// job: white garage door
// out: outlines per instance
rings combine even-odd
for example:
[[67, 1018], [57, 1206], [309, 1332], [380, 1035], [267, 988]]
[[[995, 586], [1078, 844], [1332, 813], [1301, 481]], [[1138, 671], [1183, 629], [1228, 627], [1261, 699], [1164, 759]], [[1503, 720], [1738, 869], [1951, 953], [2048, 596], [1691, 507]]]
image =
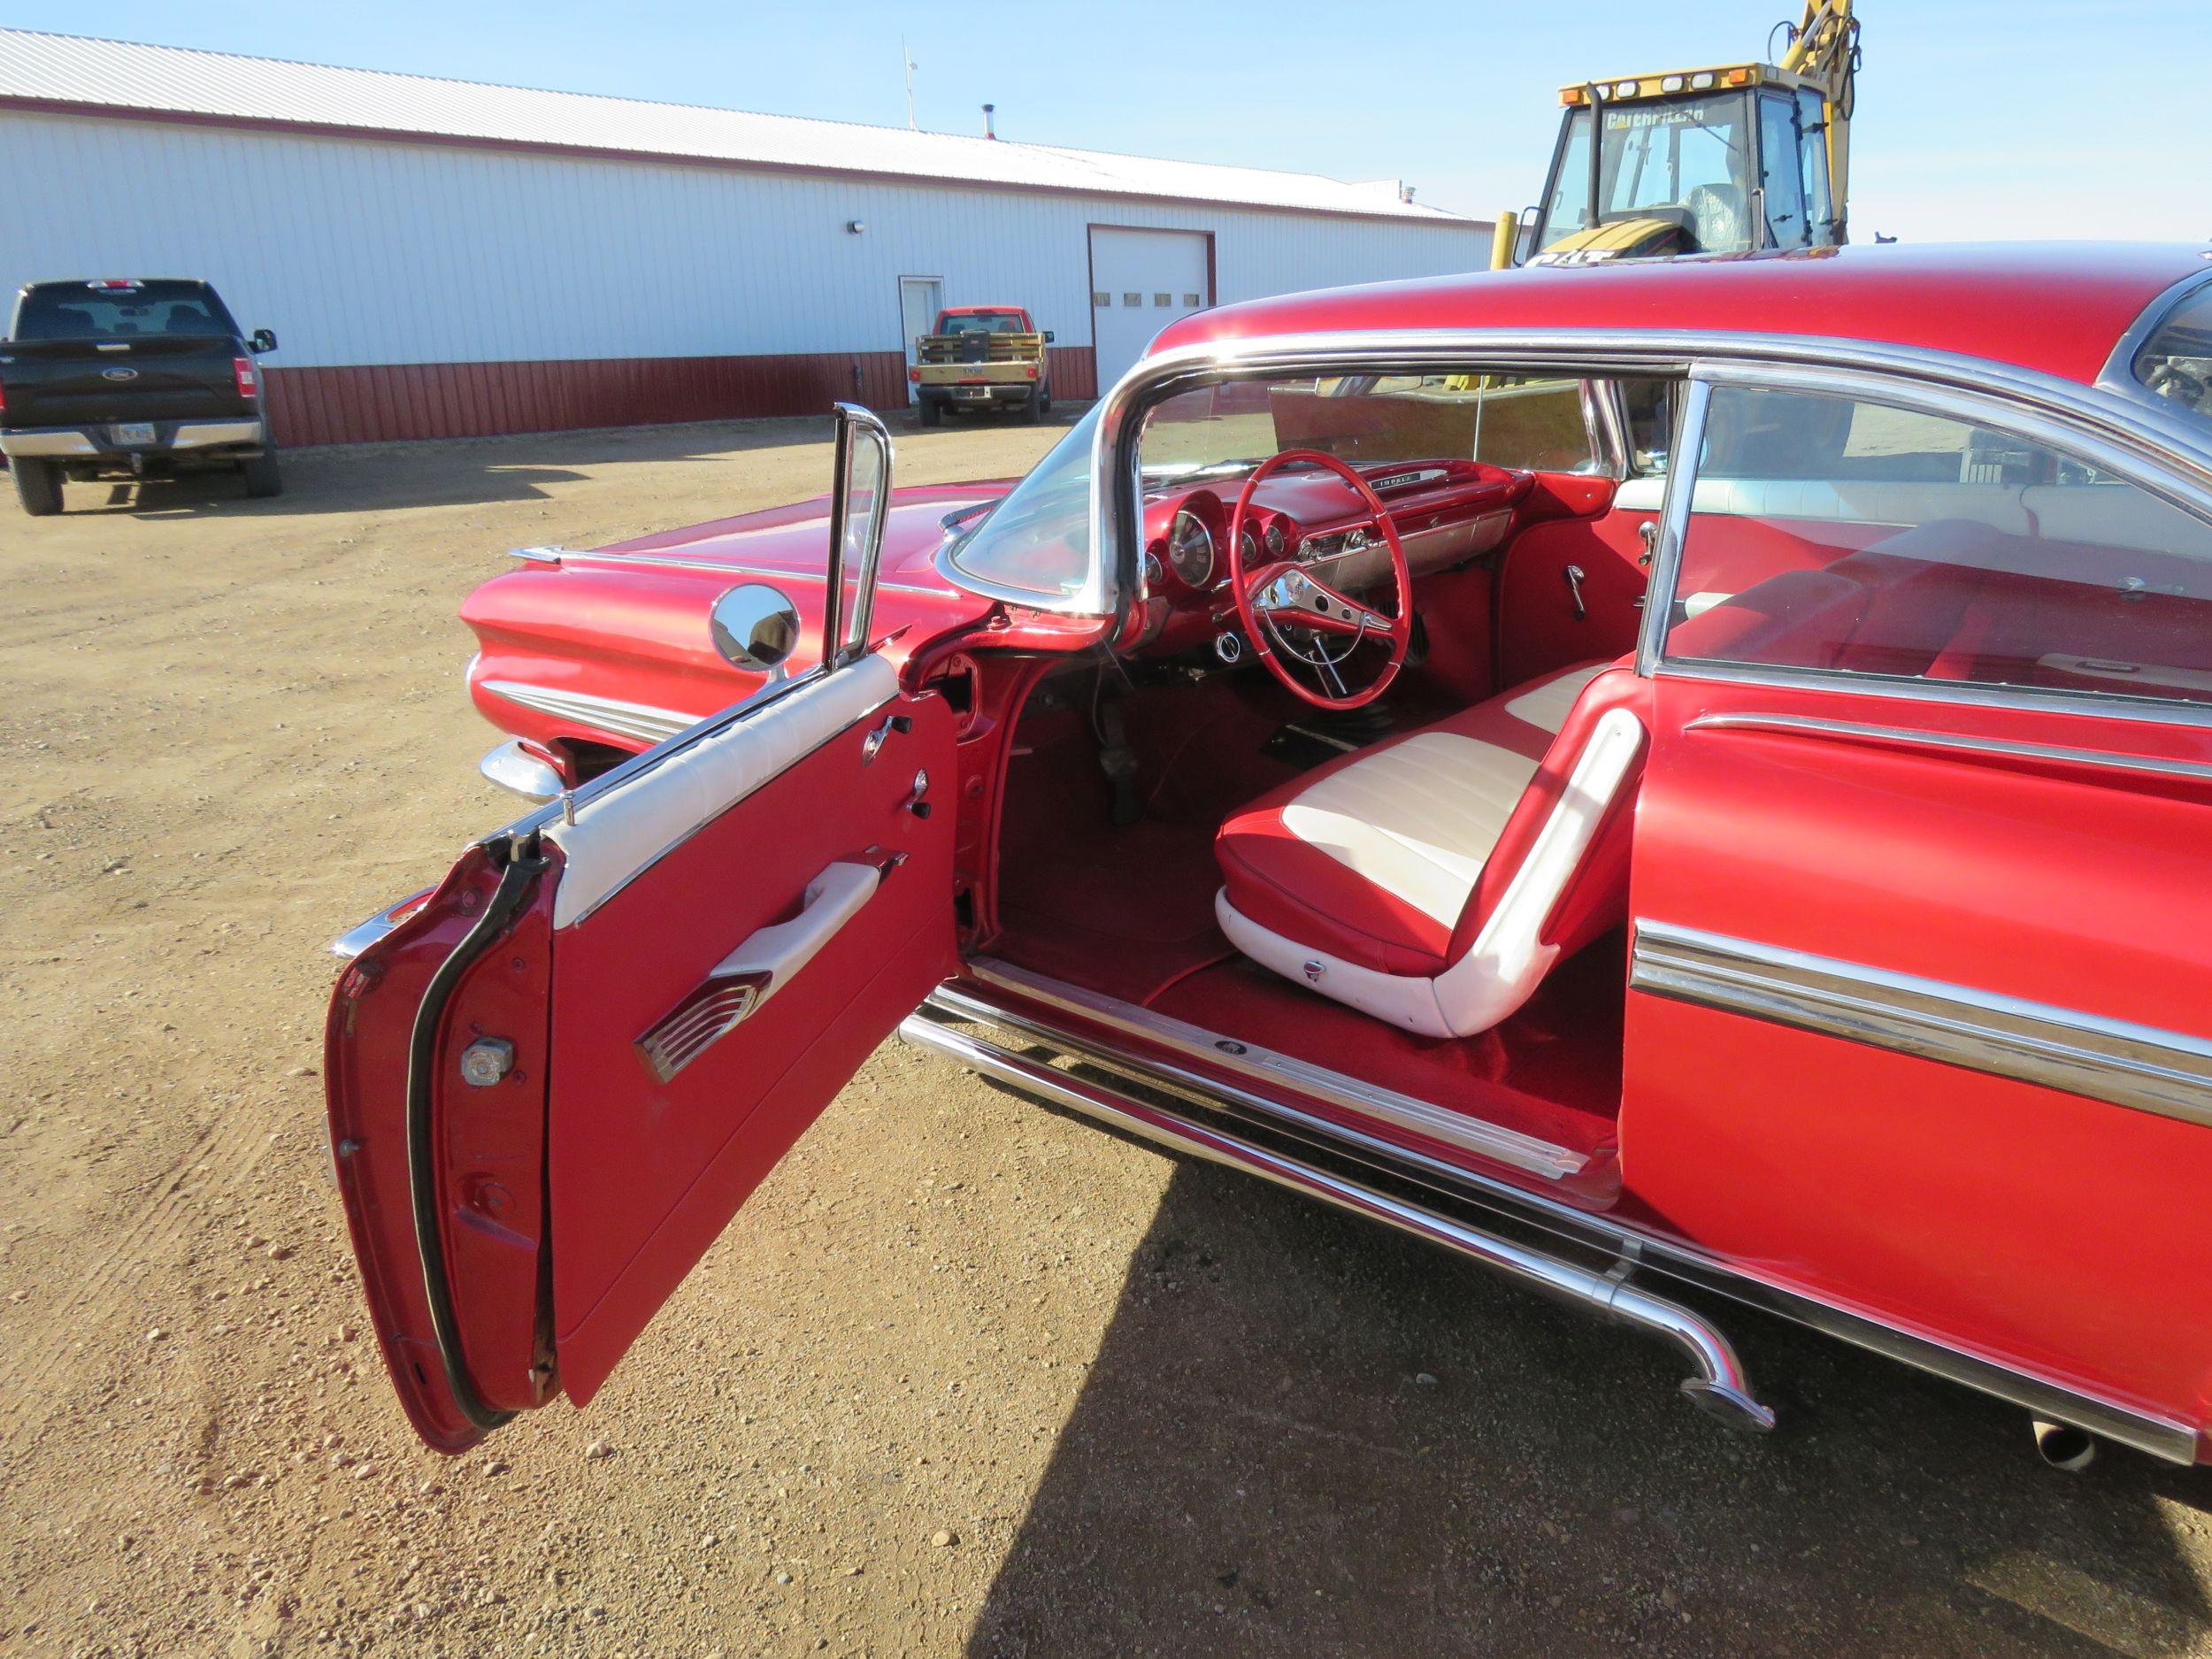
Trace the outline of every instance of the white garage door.
[[1093, 326], [1098, 385], [1102, 395], [1138, 359], [1149, 341], [1171, 321], [1210, 305], [1209, 238], [1202, 233], [1093, 227], [1090, 233]]

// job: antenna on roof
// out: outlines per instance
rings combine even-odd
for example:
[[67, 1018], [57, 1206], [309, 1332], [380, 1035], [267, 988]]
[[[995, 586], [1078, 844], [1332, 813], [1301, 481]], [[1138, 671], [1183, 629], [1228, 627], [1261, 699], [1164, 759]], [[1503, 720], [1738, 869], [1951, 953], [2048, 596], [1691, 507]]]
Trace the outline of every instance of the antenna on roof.
[[989, 140], [995, 140], [996, 136], [995, 129], [995, 104], [986, 103], [981, 107], [985, 123], [985, 137]]
[[904, 64], [906, 99], [908, 109], [910, 130], [918, 130], [916, 120], [913, 94], [913, 73], [918, 66], [911, 58], [905, 39], [902, 36], [902, 54]]

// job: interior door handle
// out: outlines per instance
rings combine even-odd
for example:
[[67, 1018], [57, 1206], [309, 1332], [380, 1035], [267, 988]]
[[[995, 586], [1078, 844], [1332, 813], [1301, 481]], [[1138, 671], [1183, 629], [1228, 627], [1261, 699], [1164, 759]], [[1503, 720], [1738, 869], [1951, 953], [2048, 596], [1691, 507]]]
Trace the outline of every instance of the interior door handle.
[[633, 1044], [649, 1072], [664, 1085], [762, 1006], [800, 972], [875, 893], [885, 872], [876, 864], [841, 861], [829, 864], [807, 885], [799, 914], [789, 920], [757, 929], [711, 970], [704, 979]]
[[1587, 612], [1582, 592], [1582, 584], [1586, 578], [1584, 571], [1577, 565], [1570, 564], [1564, 567], [1563, 574], [1569, 587], [1575, 617], [1578, 620], [1586, 618]]

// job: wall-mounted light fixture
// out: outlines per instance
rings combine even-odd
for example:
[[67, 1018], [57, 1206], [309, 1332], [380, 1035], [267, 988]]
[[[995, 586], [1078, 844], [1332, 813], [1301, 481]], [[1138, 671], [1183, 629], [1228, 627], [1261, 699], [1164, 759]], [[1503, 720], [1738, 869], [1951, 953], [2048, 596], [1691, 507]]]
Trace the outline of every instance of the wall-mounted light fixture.
[[858, 219], [848, 220], [845, 227], [849, 234], [856, 235], [864, 234], [866, 228], [864, 221]]

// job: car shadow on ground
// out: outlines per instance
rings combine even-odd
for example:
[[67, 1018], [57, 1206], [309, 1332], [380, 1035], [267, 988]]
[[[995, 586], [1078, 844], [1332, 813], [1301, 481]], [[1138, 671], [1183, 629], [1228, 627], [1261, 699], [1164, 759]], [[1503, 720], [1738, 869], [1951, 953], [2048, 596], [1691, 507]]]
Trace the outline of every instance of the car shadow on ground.
[[[322, 447], [283, 452], [284, 494], [272, 498], [249, 498], [241, 476], [234, 471], [196, 472], [140, 481], [75, 482], [65, 485], [65, 511], [71, 515], [119, 514], [153, 520], [173, 518], [282, 517], [431, 506], [467, 506], [547, 498], [549, 486], [582, 482], [590, 468], [628, 463], [722, 463], [747, 452], [828, 444], [833, 423], [824, 417], [780, 418], [399, 443]], [[897, 442], [927, 444], [940, 433], [972, 431], [1013, 423], [963, 419], [926, 434], [910, 410], [896, 410], [884, 417]], [[1036, 430], [1063, 429], [1078, 420], [1087, 404], [1060, 404]], [[826, 493], [830, 481], [826, 468], [810, 490]]]
[[1078, 1402], [969, 1637], [972, 1655], [1243, 1652], [1272, 1654], [2177, 1654], [2203, 1651], [2212, 1612], [2174, 1540], [2212, 1505], [2212, 1479], [2111, 1448], [2078, 1477], [2044, 1468], [2018, 1411], [1786, 1325], [1746, 1314], [1733, 1323], [1750, 1371], [1785, 1420], [1767, 1440], [1738, 1439], [1678, 1400], [1674, 1351], [1544, 1301], [1420, 1245], [1226, 1171], [1186, 1164], [1171, 1178]]

